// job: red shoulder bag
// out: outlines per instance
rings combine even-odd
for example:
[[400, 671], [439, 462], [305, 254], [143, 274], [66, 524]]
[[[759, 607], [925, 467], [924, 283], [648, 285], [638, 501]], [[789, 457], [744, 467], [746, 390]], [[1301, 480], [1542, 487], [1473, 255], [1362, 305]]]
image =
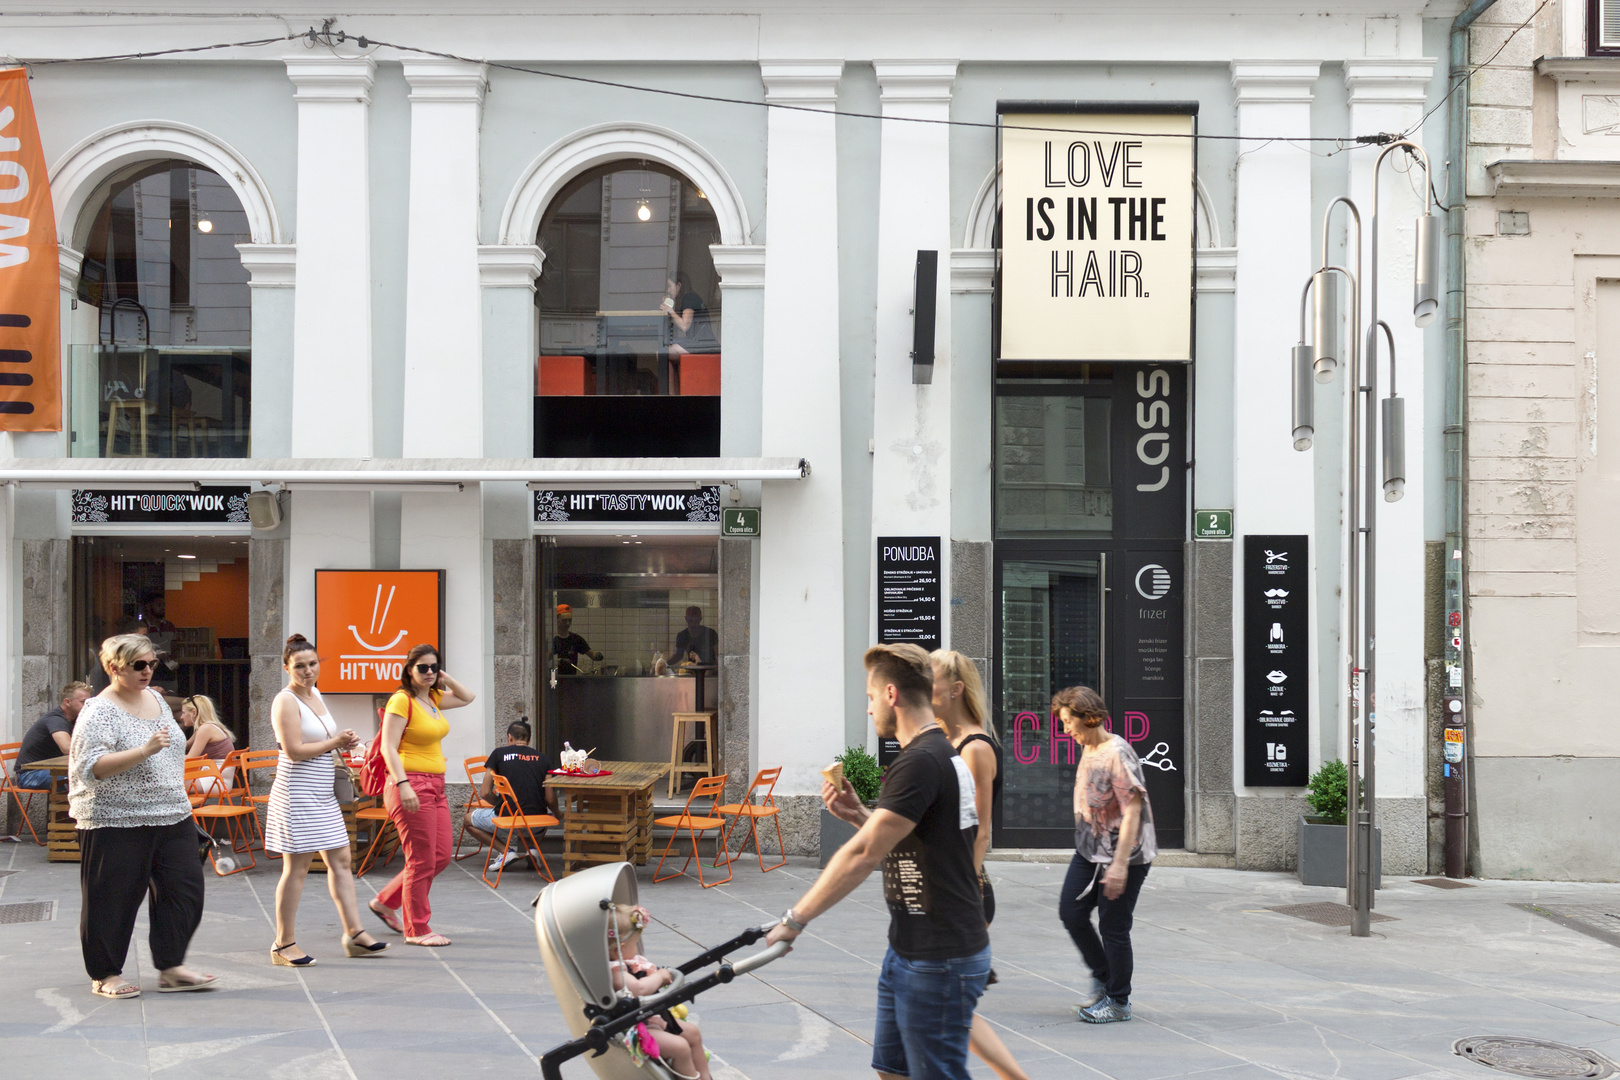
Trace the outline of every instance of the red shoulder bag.
[[[389, 777], [386, 762], [381, 752], [383, 740], [382, 723], [385, 712], [379, 709], [379, 727], [377, 735], [368, 748], [359, 770], [359, 785], [365, 795], [375, 798], [381, 797], [386, 789]], [[412, 698], [407, 696], [407, 728], [415, 705]]]

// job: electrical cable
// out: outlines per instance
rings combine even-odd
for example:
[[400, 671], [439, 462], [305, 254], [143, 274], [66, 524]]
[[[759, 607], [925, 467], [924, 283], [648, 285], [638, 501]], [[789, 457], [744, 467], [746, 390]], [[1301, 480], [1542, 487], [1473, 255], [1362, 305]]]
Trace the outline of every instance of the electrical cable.
[[1544, 0], [1526, 20], [1513, 29], [1489, 58], [1458, 76], [1453, 77], [1453, 84], [1435, 105], [1428, 110], [1425, 114], [1400, 137], [1407, 138], [1420, 129], [1434, 113], [1447, 104], [1451, 97], [1477, 73], [1496, 59], [1512, 41], [1516, 35], [1528, 27], [1548, 4], [1552, 0]]

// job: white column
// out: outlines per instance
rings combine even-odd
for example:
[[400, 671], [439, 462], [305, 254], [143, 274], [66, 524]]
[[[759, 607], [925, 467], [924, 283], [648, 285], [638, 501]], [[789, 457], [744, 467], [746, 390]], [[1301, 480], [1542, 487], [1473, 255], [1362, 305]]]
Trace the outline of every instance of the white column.
[[[882, 125], [878, 228], [875, 393], [871, 555], [875, 566], [877, 536], [938, 536], [940, 543], [941, 597], [950, 597], [951, 481], [951, 328], [950, 128], [943, 124], [886, 122]], [[953, 60], [876, 61], [875, 66], [884, 117], [948, 120], [957, 63]], [[915, 385], [912, 372], [916, 260], [919, 249], [938, 252], [935, 292], [935, 361], [931, 384]], [[878, 585], [874, 571], [868, 613], [875, 638]], [[949, 642], [949, 604], [941, 603], [940, 642]]]
[[763, 290], [765, 282], [765, 245], [710, 245], [710, 251], [719, 280], [723, 318], [722, 412], [721, 457], [744, 457], [761, 454], [761, 393], [763, 330]]
[[[1313, 455], [1292, 450], [1289, 356], [1298, 336], [1299, 294], [1312, 269], [1315, 231], [1311, 203], [1311, 155], [1290, 144], [1245, 142], [1240, 148], [1237, 168], [1236, 265], [1234, 306], [1233, 421], [1233, 497], [1238, 539], [1234, 562], [1234, 595], [1243, 596], [1242, 534], [1303, 534], [1311, 536], [1310, 595], [1312, 599], [1309, 671], [1317, 673], [1317, 564], [1319, 553], [1315, 527]], [[1313, 87], [1321, 67], [1316, 61], [1233, 61], [1232, 76], [1238, 107], [1238, 132], [1245, 137], [1272, 138], [1309, 135]], [[1234, 681], [1234, 784], [1239, 792], [1259, 793], [1243, 787], [1244, 731], [1242, 677]], [[1242, 673], [1243, 604], [1233, 603], [1234, 669]], [[1311, 746], [1316, 746], [1318, 694], [1312, 693]]]
[[804, 673], [813, 670], [826, 688], [844, 686], [842, 454], [838, 290], [838, 187], [835, 106], [842, 61], [765, 61], [760, 64], [767, 100], [829, 110], [829, 115], [780, 108], [767, 111], [767, 236], [764, 282], [760, 452], [766, 456], [805, 456], [813, 473], [800, 483], [763, 485], [758, 638], [757, 752], [760, 765], [783, 765], [779, 791], [795, 796], [820, 792], [819, 769], [843, 748], [843, 720], [837, 694], [805, 694]]
[[243, 265], [250, 275], [252, 369], [252, 402], [250, 458], [283, 458], [291, 456], [291, 427], [294, 410], [294, 346], [296, 261], [297, 249], [294, 244], [250, 244], [236, 244]]
[[[1421, 175], [1400, 150], [1389, 156], [1381, 170], [1379, 238], [1379, 315], [1393, 330], [1398, 362], [1397, 389], [1406, 402], [1406, 486], [1404, 499], [1392, 504], [1378, 500], [1376, 562], [1377, 603], [1376, 634], [1377, 800], [1424, 797], [1426, 686], [1423, 635], [1425, 584], [1424, 520], [1426, 499], [1425, 369], [1424, 332], [1415, 327], [1412, 315], [1416, 219], [1424, 210]], [[1345, 61], [1345, 81], [1349, 91], [1351, 130], [1358, 132], [1403, 132], [1421, 120], [1435, 60], [1383, 58]], [[1351, 196], [1368, 216], [1364, 259], [1370, 260], [1375, 151], [1351, 156]], [[1388, 348], [1381, 346], [1377, 385], [1380, 398], [1389, 393]], [[1436, 187], [1442, 187], [1444, 160], [1434, 159]], [[1393, 819], [1382, 821], [1386, 834], [1396, 824]], [[1381, 474], [1369, 479], [1376, 488], [1382, 484]], [[1396, 171], [1412, 166], [1412, 174]], [[1375, 270], [1367, 260], [1368, 277]]]
[[404, 457], [479, 457], [484, 455], [480, 271], [478, 241], [480, 113], [487, 82], [484, 66], [442, 59], [407, 59], [402, 66], [411, 90], [411, 140], [408, 217], [404, 413]]
[[372, 381], [369, 144], [369, 95], [376, 65], [369, 59], [315, 57], [287, 61], [288, 75], [295, 85], [298, 110], [297, 243], [293, 356], [292, 455], [302, 457], [367, 457], [372, 453], [371, 391]]
[[[482, 299], [483, 456], [501, 458], [529, 458], [534, 456], [533, 429], [537, 325], [534, 315], [534, 288], [545, 257], [537, 245], [488, 245], [477, 248]], [[526, 486], [520, 483], [483, 484], [486, 537], [514, 539], [531, 535], [532, 500]]]

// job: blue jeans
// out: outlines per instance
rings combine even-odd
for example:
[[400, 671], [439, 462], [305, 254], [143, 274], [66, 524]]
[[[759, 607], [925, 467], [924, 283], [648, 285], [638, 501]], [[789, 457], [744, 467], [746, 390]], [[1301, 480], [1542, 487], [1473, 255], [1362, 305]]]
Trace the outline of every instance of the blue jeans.
[[50, 789], [52, 785], [51, 780], [53, 775], [47, 770], [30, 770], [24, 769], [17, 772], [17, 782], [20, 787], [32, 789]]
[[493, 824], [495, 810], [491, 808], [476, 808], [467, 815], [467, 822], [472, 827], [491, 834], [494, 838], [494, 847], [504, 848], [507, 846], [507, 835], [510, 830], [497, 830]]
[[908, 960], [889, 948], [883, 962], [878, 985], [878, 1008], [872, 1065], [873, 1070], [920, 1080], [968, 1080], [967, 1061], [969, 1036], [976, 1004], [984, 990], [992, 961], [990, 948], [965, 957], [940, 960]]

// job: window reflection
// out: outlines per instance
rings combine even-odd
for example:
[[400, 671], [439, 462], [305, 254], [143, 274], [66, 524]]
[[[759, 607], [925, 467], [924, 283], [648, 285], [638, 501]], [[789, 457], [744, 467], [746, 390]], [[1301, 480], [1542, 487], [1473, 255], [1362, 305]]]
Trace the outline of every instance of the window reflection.
[[718, 222], [702, 190], [682, 176], [649, 162], [621, 162], [581, 174], [561, 192], [541, 223], [539, 243], [546, 255], [537, 290], [540, 353], [536, 374], [536, 456], [713, 456], [719, 453], [719, 400], [721, 376], [721, 316], [718, 283], [708, 245], [720, 242]]

